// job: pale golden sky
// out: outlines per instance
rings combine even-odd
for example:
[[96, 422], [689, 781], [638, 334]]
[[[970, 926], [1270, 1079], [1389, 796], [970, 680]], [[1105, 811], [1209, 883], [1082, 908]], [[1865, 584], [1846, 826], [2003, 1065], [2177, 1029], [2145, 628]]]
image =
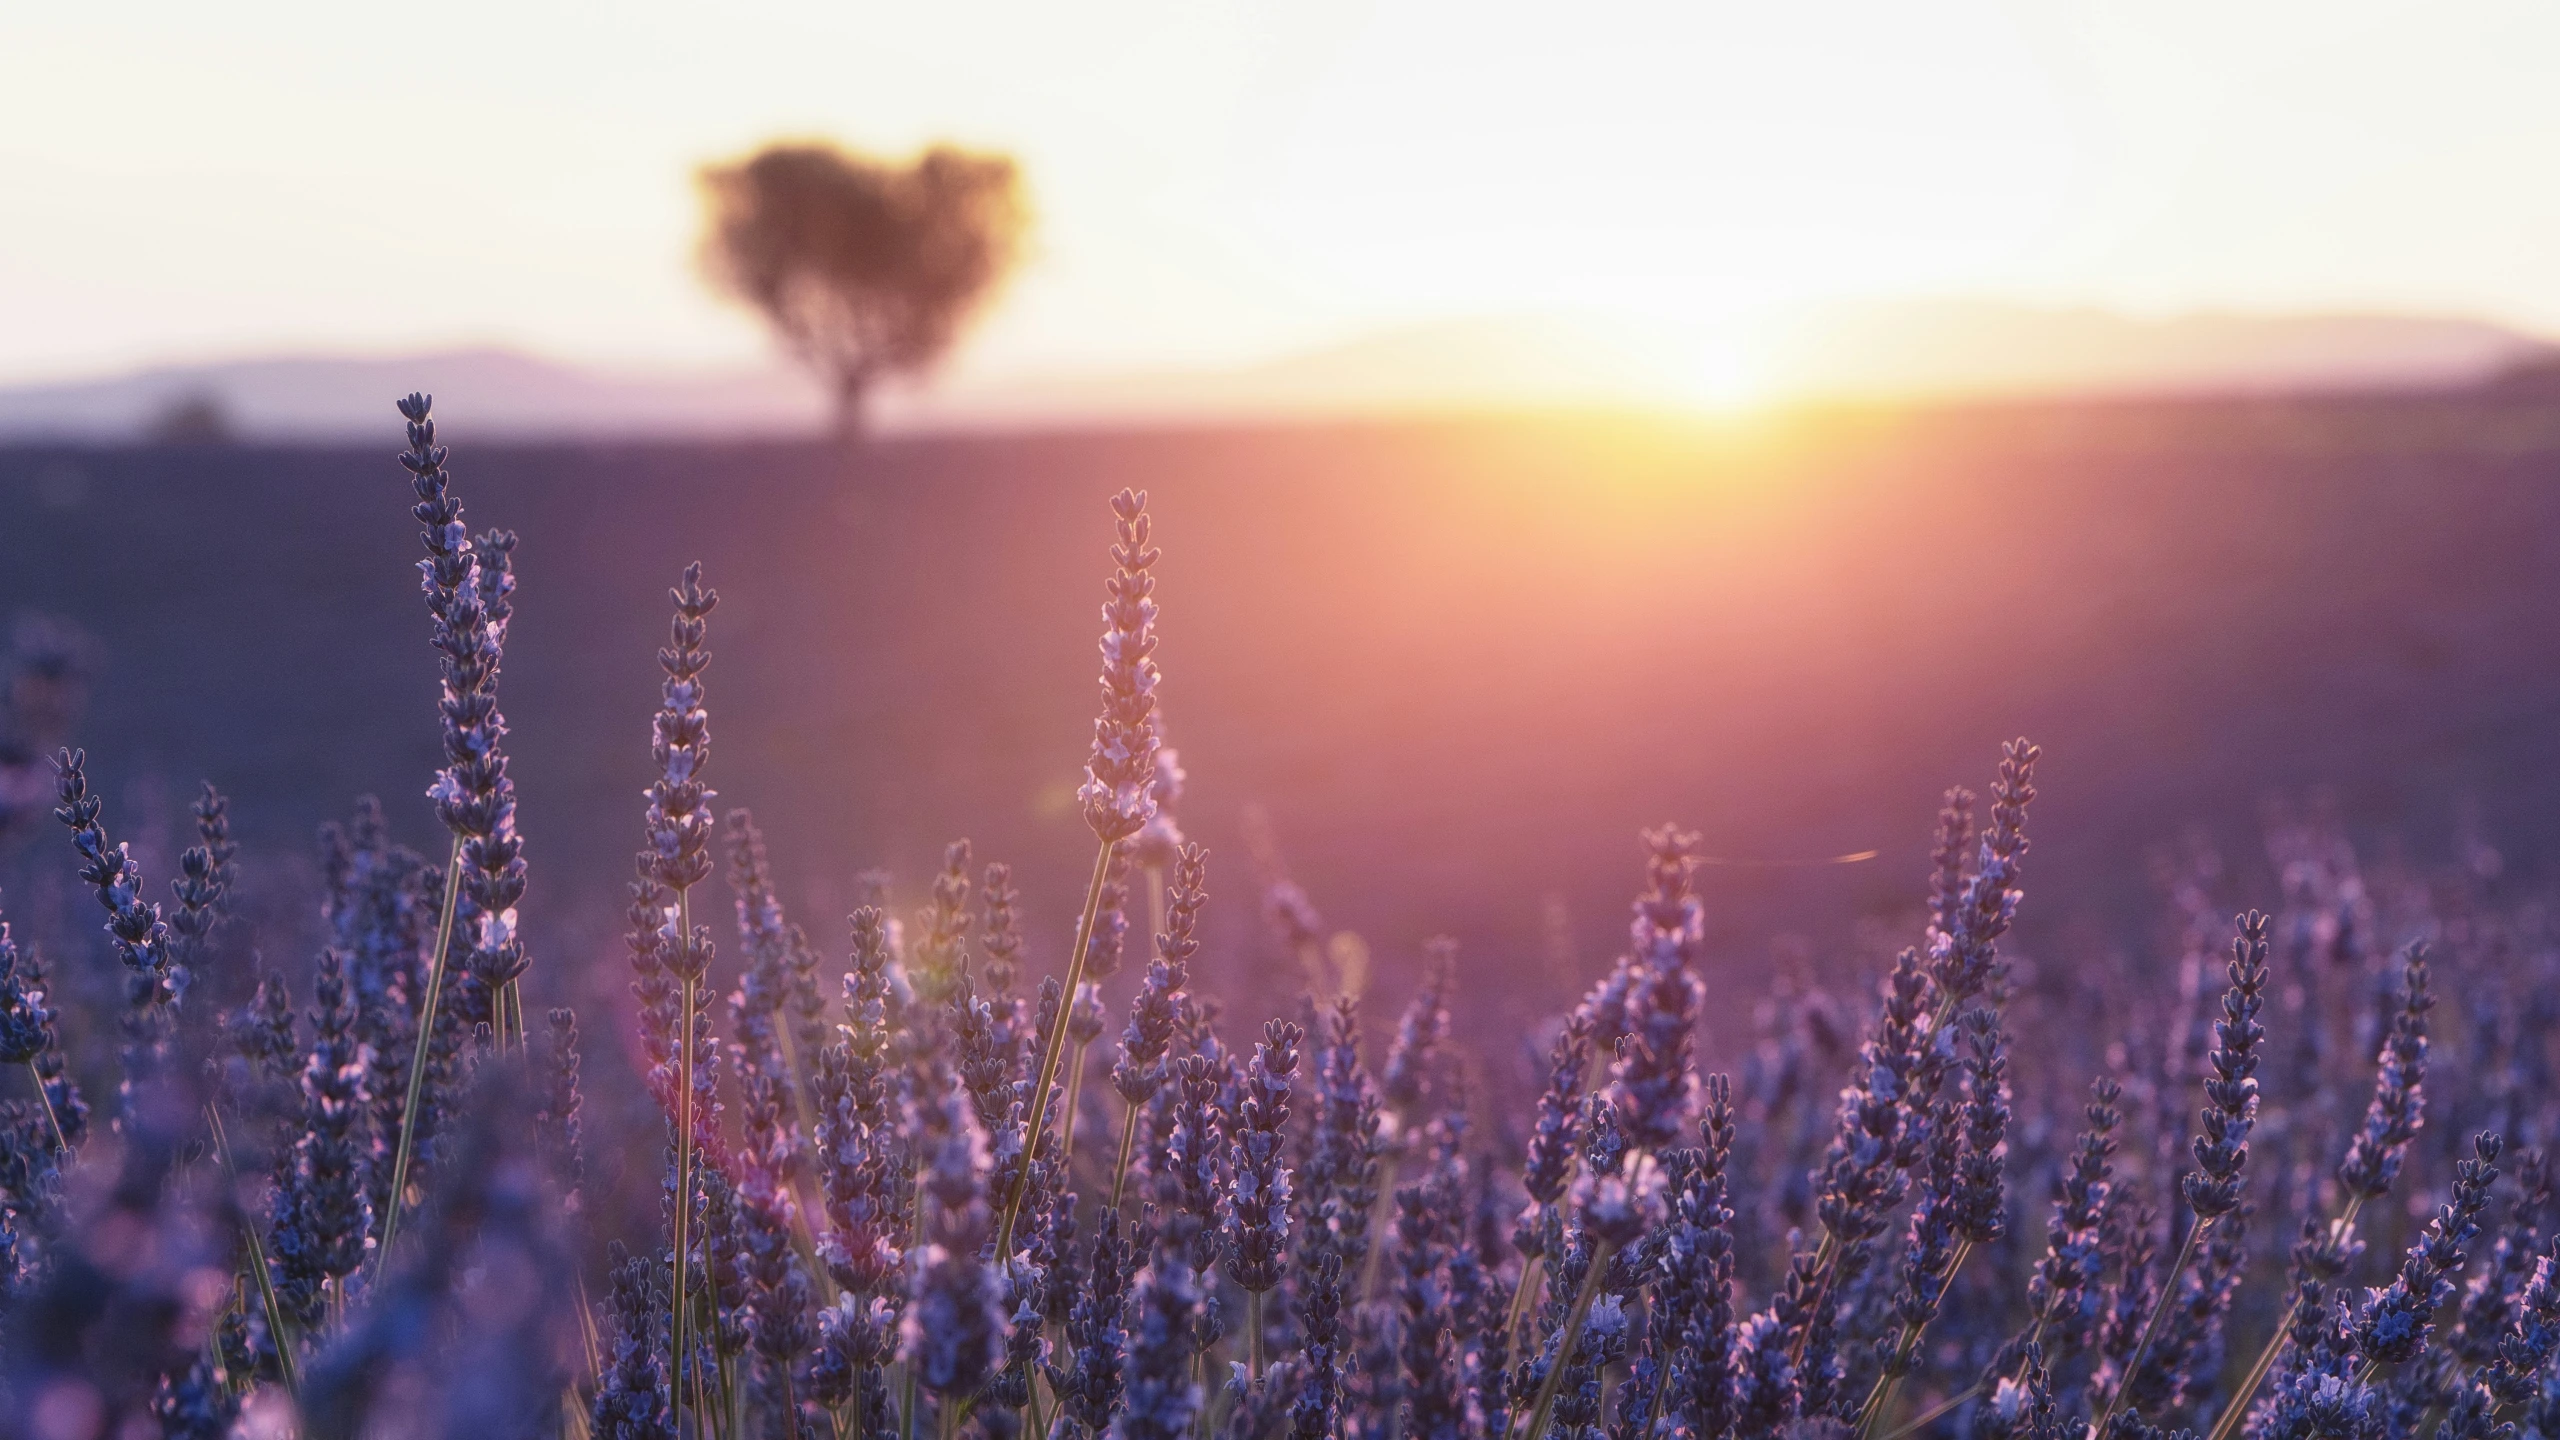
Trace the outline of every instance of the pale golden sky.
[[147, 3], [20, 8], [0, 25], [0, 379], [96, 371], [139, 361], [317, 348], [375, 351], [488, 340], [586, 360], [728, 360], [760, 353], [755, 324], [706, 295], [692, 272], [693, 166], [773, 136], [815, 134], [893, 150], [945, 137], [1020, 153], [1041, 214], [1035, 257], [966, 364], [979, 371], [1236, 361], [1409, 321], [1482, 314], [1594, 314], [1711, 331], [1778, 306], [1869, 297], [1972, 295], [2132, 309], [2423, 309], [2560, 329], [2560, 4], [2070, 0], [1499, 5], [1488, 0], [1077, 0], [1073, 3], [451, 3], [426, 6]]

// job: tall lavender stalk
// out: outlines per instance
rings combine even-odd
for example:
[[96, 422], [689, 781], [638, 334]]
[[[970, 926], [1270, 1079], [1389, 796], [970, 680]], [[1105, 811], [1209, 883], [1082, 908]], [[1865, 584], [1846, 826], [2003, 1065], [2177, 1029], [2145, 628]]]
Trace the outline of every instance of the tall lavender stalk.
[[400, 402], [410, 448], [399, 457], [411, 474], [427, 557], [419, 565], [441, 669], [440, 738], [447, 763], [428, 792], [439, 817], [452, 833], [436, 935], [417, 1016], [417, 1035], [375, 1264], [382, 1264], [396, 1238], [415, 1151], [417, 1128], [462, 902], [471, 908], [470, 964], [480, 978], [508, 991], [524, 966], [514, 907], [524, 888], [524, 864], [514, 822], [514, 793], [501, 743], [507, 730], [495, 699], [513, 583], [507, 559], [514, 536], [494, 531], [475, 540], [466, 530], [444, 466], [448, 451], [436, 443], [429, 396], [415, 392]]
[[[1148, 544], [1151, 529], [1144, 492], [1124, 490], [1112, 499], [1118, 537], [1111, 551], [1117, 568], [1109, 580], [1102, 640], [1101, 708], [1079, 798], [1084, 818], [1100, 843], [1063, 990], [1071, 1003], [1082, 983], [1102, 894], [1121, 846], [1142, 829], [1153, 815], [1157, 739], [1153, 712], [1159, 672], [1151, 656], [1156, 644], [1153, 566], [1161, 553]], [[1069, 1004], [1047, 1029], [1032, 1087], [1027, 1131], [1032, 1162], [1044, 1138], [1049, 1091], [1056, 1082], [1066, 1040]], [[1008, 1257], [1032, 1168], [1028, 1164], [1005, 1200], [997, 1232], [997, 1255]]]
[[857, 1434], [868, 1437], [888, 1433], [889, 1400], [882, 1372], [892, 1352], [905, 1292], [895, 1283], [904, 1268], [904, 1213], [898, 1194], [903, 1157], [892, 1117], [890, 941], [887, 920], [879, 908], [867, 905], [851, 915], [853, 969], [844, 981], [846, 1023], [838, 1040], [818, 1052], [813, 1072], [818, 1170], [829, 1224], [820, 1247], [822, 1262], [843, 1295], [819, 1316], [818, 1374], [812, 1377], [818, 1400], [833, 1407], [852, 1405]]
[[79, 874], [108, 913], [107, 933], [125, 969], [124, 1076], [119, 1092], [119, 1129], [131, 1123], [142, 1092], [164, 1070], [173, 1027], [172, 1008], [176, 1003], [170, 933], [158, 904], [141, 900], [142, 876], [125, 843], [111, 843], [99, 818], [103, 802], [87, 790], [85, 751], [63, 750], [56, 756], [57, 819], [69, 828], [83, 864]]
[[2344, 1270], [2361, 1245], [2355, 1238], [2357, 1221], [2366, 1202], [2387, 1195], [2397, 1176], [2407, 1148], [2424, 1123], [2429, 1016], [2435, 1002], [2429, 987], [2428, 951], [2424, 943], [2413, 943], [2404, 954], [2402, 990], [2377, 1056], [2375, 1089], [2363, 1124], [2352, 1140], [2337, 1176], [2348, 1197], [2342, 1212], [2296, 1247], [2292, 1295], [2280, 1321], [2223, 1408], [2207, 1440], [2232, 1440], [2249, 1416], [2252, 1400], [2290, 1344], [2306, 1337], [2298, 1333], [2321, 1318], [2325, 1283]]
[[297, 1323], [308, 1330], [319, 1326], [326, 1289], [341, 1285], [361, 1264], [373, 1217], [369, 1206], [364, 1150], [365, 1072], [348, 999], [344, 957], [334, 949], [322, 950], [314, 984], [314, 1040], [300, 1078], [304, 1104], [302, 1127], [279, 1190], [273, 1234], [282, 1294]]
[[1197, 844], [1184, 845], [1175, 858], [1170, 898], [1164, 907], [1164, 929], [1155, 937], [1156, 953], [1142, 987], [1132, 1001], [1130, 1017], [1120, 1042], [1120, 1057], [1112, 1072], [1113, 1084], [1124, 1100], [1125, 1114], [1111, 1192], [1115, 1211], [1121, 1203], [1141, 1110], [1151, 1102], [1167, 1080], [1166, 1060], [1181, 1014], [1190, 961], [1200, 946], [1195, 934], [1199, 913], [1206, 899], [1204, 886], [1207, 851]]
[[227, 909], [237, 847], [230, 839], [227, 799], [208, 781], [190, 811], [197, 819], [199, 844], [185, 848], [179, 859], [180, 875], [170, 883], [180, 908], [170, 922], [173, 936], [172, 989], [182, 999], [209, 953], [212, 936]]
[[1858, 1422], [1858, 1435], [1871, 1435], [1890, 1406], [1896, 1385], [1917, 1365], [1917, 1350], [1927, 1326], [1937, 1318], [1950, 1284], [1974, 1248], [1994, 1242], [2007, 1232], [2004, 1170], [2009, 1113], [2003, 1038], [1996, 1012], [1986, 1007], [1965, 1012], [1958, 1022], [1967, 1046], [1962, 1100], [1941, 1105], [1930, 1117], [1929, 1160], [1923, 1195], [1912, 1211], [1903, 1256], [1903, 1287], [1895, 1305], [1901, 1327]]
[[652, 753], [658, 776], [646, 790], [645, 828], [650, 843], [641, 860], [655, 886], [674, 897], [659, 952], [677, 991], [673, 1112], [676, 1146], [670, 1337], [676, 1410], [680, 1421], [693, 1337], [689, 1334], [689, 1233], [696, 1204], [695, 1156], [707, 1116], [700, 1091], [708, 1077], [701, 1013], [707, 994], [705, 978], [713, 952], [707, 928], [692, 923], [691, 890], [711, 873], [712, 792], [701, 779], [710, 743], [702, 673], [711, 657], [703, 645], [718, 593], [702, 588], [700, 563], [689, 564], [671, 595], [675, 610], [670, 623], [670, 644], [658, 654], [664, 675], [661, 707], [653, 718]]
[[2257, 1116], [2259, 1047], [2266, 1033], [2257, 1020], [2268, 981], [2268, 916], [2252, 910], [2239, 917], [2222, 1017], [2216, 1024], [2217, 1045], [2210, 1058], [2214, 1075], [2203, 1083], [2208, 1102], [2199, 1116], [2203, 1132], [2192, 1140], [2198, 1170], [2184, 1179], [2184, 1192], [2194, 1215], [2178, 1256], [2161, 1284], [2159, 1296], [2092, 1427], [2092, 1435], [2102, 1437], [2136, 1381], [2153, 1335], [2178, 1294], [2182, 1275], [2216, 1222], [2240, 1208], [2249, 1137]]
[[[65, 1157], [86, 1113], [64, 1072], [55, 1023], [55, 1011], [48, 1005], [45, 979], [32, 947], [23, 951], [14, 939], [7, 921], [0, 917], [0, 1066], [25, 1068], [33, 1082], [55, 1152]], [[74, 1116], [70, 1125], [65, 1123], [66, 1112]]]
[[1569, 1012], [1554, 1042], [1546, 1079], [1527, 1146], [1520, 1180], [1529, 1201], [1514, 1226], [1513, 1245], [1524, 1257], [1504, 1326], [1506, 1340], [1517, 1332], [1524, 1308], [1533, 1303], [1554, 1242], [1555, 1208], [1571, 1182], [1584, 1113], [1583, 1080], [1589, 1057], [1592, 1020], [1586, 1009]]
[[1232, 1128], [1224, 1255], [1228, 1273], [1248, 1295], [1247, 1337], [1251, 1374], [1258, 1382], [1265, 1367], [1264, 1296], [1280, 1282], [1287, 1249], [1291, 1172], [1283, 1162], [1282, 1147], [1294, 1074], [1304, 1031], [1293, 1023], [1275, 1020], [1266, 1023], [1264, 1040], [1257, 1045]]

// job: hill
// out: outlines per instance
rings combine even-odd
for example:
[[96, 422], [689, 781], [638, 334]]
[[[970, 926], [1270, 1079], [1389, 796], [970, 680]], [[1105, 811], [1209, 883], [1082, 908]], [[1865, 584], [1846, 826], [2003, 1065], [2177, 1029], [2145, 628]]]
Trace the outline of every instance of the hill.
[[[942, 384], [885, 396], [888, 429], [1043, 428], [1360, 419], [1572, 408], [1688, 407], [1791, 396], [1909, 399], [2275, 394], [2462, 387], [2552, 355], [2545, 342], [2488, 322], [2400, 315], [2185, 315], [2143, 320], [2096, 310], [2036, 309], [1981, 301], [1830, 306], [1734, 327], [1647, 326], [1550, 317], [1479, 318], [1407, 325], [1245, 363], [1114, 371], [961, 369]], [[379, 431], [381, 400], [433, 375], [444, 415], [483, 439], [735, 438], [815, 435], [826, 427], [823, 391], [781, 364], [688, 368], [591, 366], [485, 347], [390, 356], [293, 355], [151, 367], [126, 374], [0, 387], [0, 441], [120, 443], [157, 434], [224, 431], [251, 441], [355, 442]]]

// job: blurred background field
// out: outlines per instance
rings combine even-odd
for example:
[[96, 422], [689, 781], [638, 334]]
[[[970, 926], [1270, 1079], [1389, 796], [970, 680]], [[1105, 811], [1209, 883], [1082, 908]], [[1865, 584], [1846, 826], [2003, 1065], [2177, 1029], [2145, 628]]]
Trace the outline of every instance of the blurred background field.
[[[536, 989], [613, 1004], [613, 956], [647, 758], [663, 588], [694, 558], [722, 592], [711, 674], [721, 807], [752, 806], [768, 833], [786, 901], [832, 946], [861, 868], [887, 865], [910, 906], [952, 837], [1018, 865], [1040, 965], [1064, 950], [1088, 841], [1069, 801], [1086, 733], [1105, 494], [1144, 486], [1159, 517], [1167, 729], [1192, 782], [1182, 823], [1221, 856], [1207, 982], [1255, 1013], [1296, 987], [1250, 905], [1250, 808], [1332, 927], [1362, 936], [1385, 994], [1404, 993], [1424, 937], [1447, 931], [1468, 944], [1467, 1019], [1527, 1019], [1565, 1000], [1616, 946], [1642, 825], [1672, 817], [1702, 830], [1713, 963], [1755, 997], [1775, 956], [1838, 972], [1871, 960], [1866, 921], [1901, 921], [1915, 902], [1940, 789], [1986, 783], [1999, 740], [2025, 732], [2046, 747], [2023, 948], [2046, 965], [2135, 962], [2165, 916], [2156, 864], [2205, 839], [2258, 895], [2276, 889], [2259, 838], [2270, 808], [2337, 819], [2378, 860], [2490, 862], [2539, 877], [2560, 852], [2560, 413], [2529, 395], [2465, 394], [1801, 410], [1733, 423], [1606, 417], [919, 436], [876, 441], [853, 463], [820, 442], [485, 445], [450, 427], [473, 523], [518, 530], [521, 588], [503, 688], [533, 865]], [[388, 423], [370, 448], [27, 448], [0, 452], [0, 615], [57, 615], [88, 634], [97, 677], [76, 740], [114, 761], [110, 813], [165, 874], [172, 822], [200, 777], [220, 783], [279, 924], [316, 924], [287, 899], [316, 825], [381, 792], [397, 837], [432, 849], [433, 677], [410, 566], [418, 547]], [[66, 891], [52, 838], [20, 825], [0, 869], [16, 911]]]

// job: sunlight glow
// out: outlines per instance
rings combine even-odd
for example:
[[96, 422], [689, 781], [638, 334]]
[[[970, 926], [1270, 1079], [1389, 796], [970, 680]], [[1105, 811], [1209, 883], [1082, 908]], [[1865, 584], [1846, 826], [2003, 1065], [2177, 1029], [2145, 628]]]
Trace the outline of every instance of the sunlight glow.
[[421, 41], [406, 13], [294, 2], [233, 13], [151, 0], [112, 12], [65, 6], [15, 19], [0, 55], [0, 378], [177, 355], [499, 342], [596, 362], [731, 362], [770, 353], [752, 320], [705, 294], [693, 269], [692, 167], [776, 135], [827, 135], [891, 151], [943, 137], [1020, 154], [1039, 210], [1032, 263], [954, 377], [1236, 365], [1456, 317], [1575, 314], [1664, 335], [1685, 348], [1626, 398], [1728, 408], [1796, 387], [1755, 331], [1803, 308], [1908, 296], [1983, 296], [2058, 305], [2417, 308], [2560, 320], [2560, 189], [2513, 183], [2545, 169], [2560, 115], [2545, 103], [2536, 59], [2560, 49], [2560, 8], [2504, 4], [2461, 16], [2404, 3], [2043, 7], [2003, 1], [1538, 5], [1437, 0], [1312, 0], [1292, 6], [1115, 0], [1064, 8], [996, 0], [891, 9], [752, 0], [721, 10], [637, 0], [603, 27], [569, 4], [456, 0]]

